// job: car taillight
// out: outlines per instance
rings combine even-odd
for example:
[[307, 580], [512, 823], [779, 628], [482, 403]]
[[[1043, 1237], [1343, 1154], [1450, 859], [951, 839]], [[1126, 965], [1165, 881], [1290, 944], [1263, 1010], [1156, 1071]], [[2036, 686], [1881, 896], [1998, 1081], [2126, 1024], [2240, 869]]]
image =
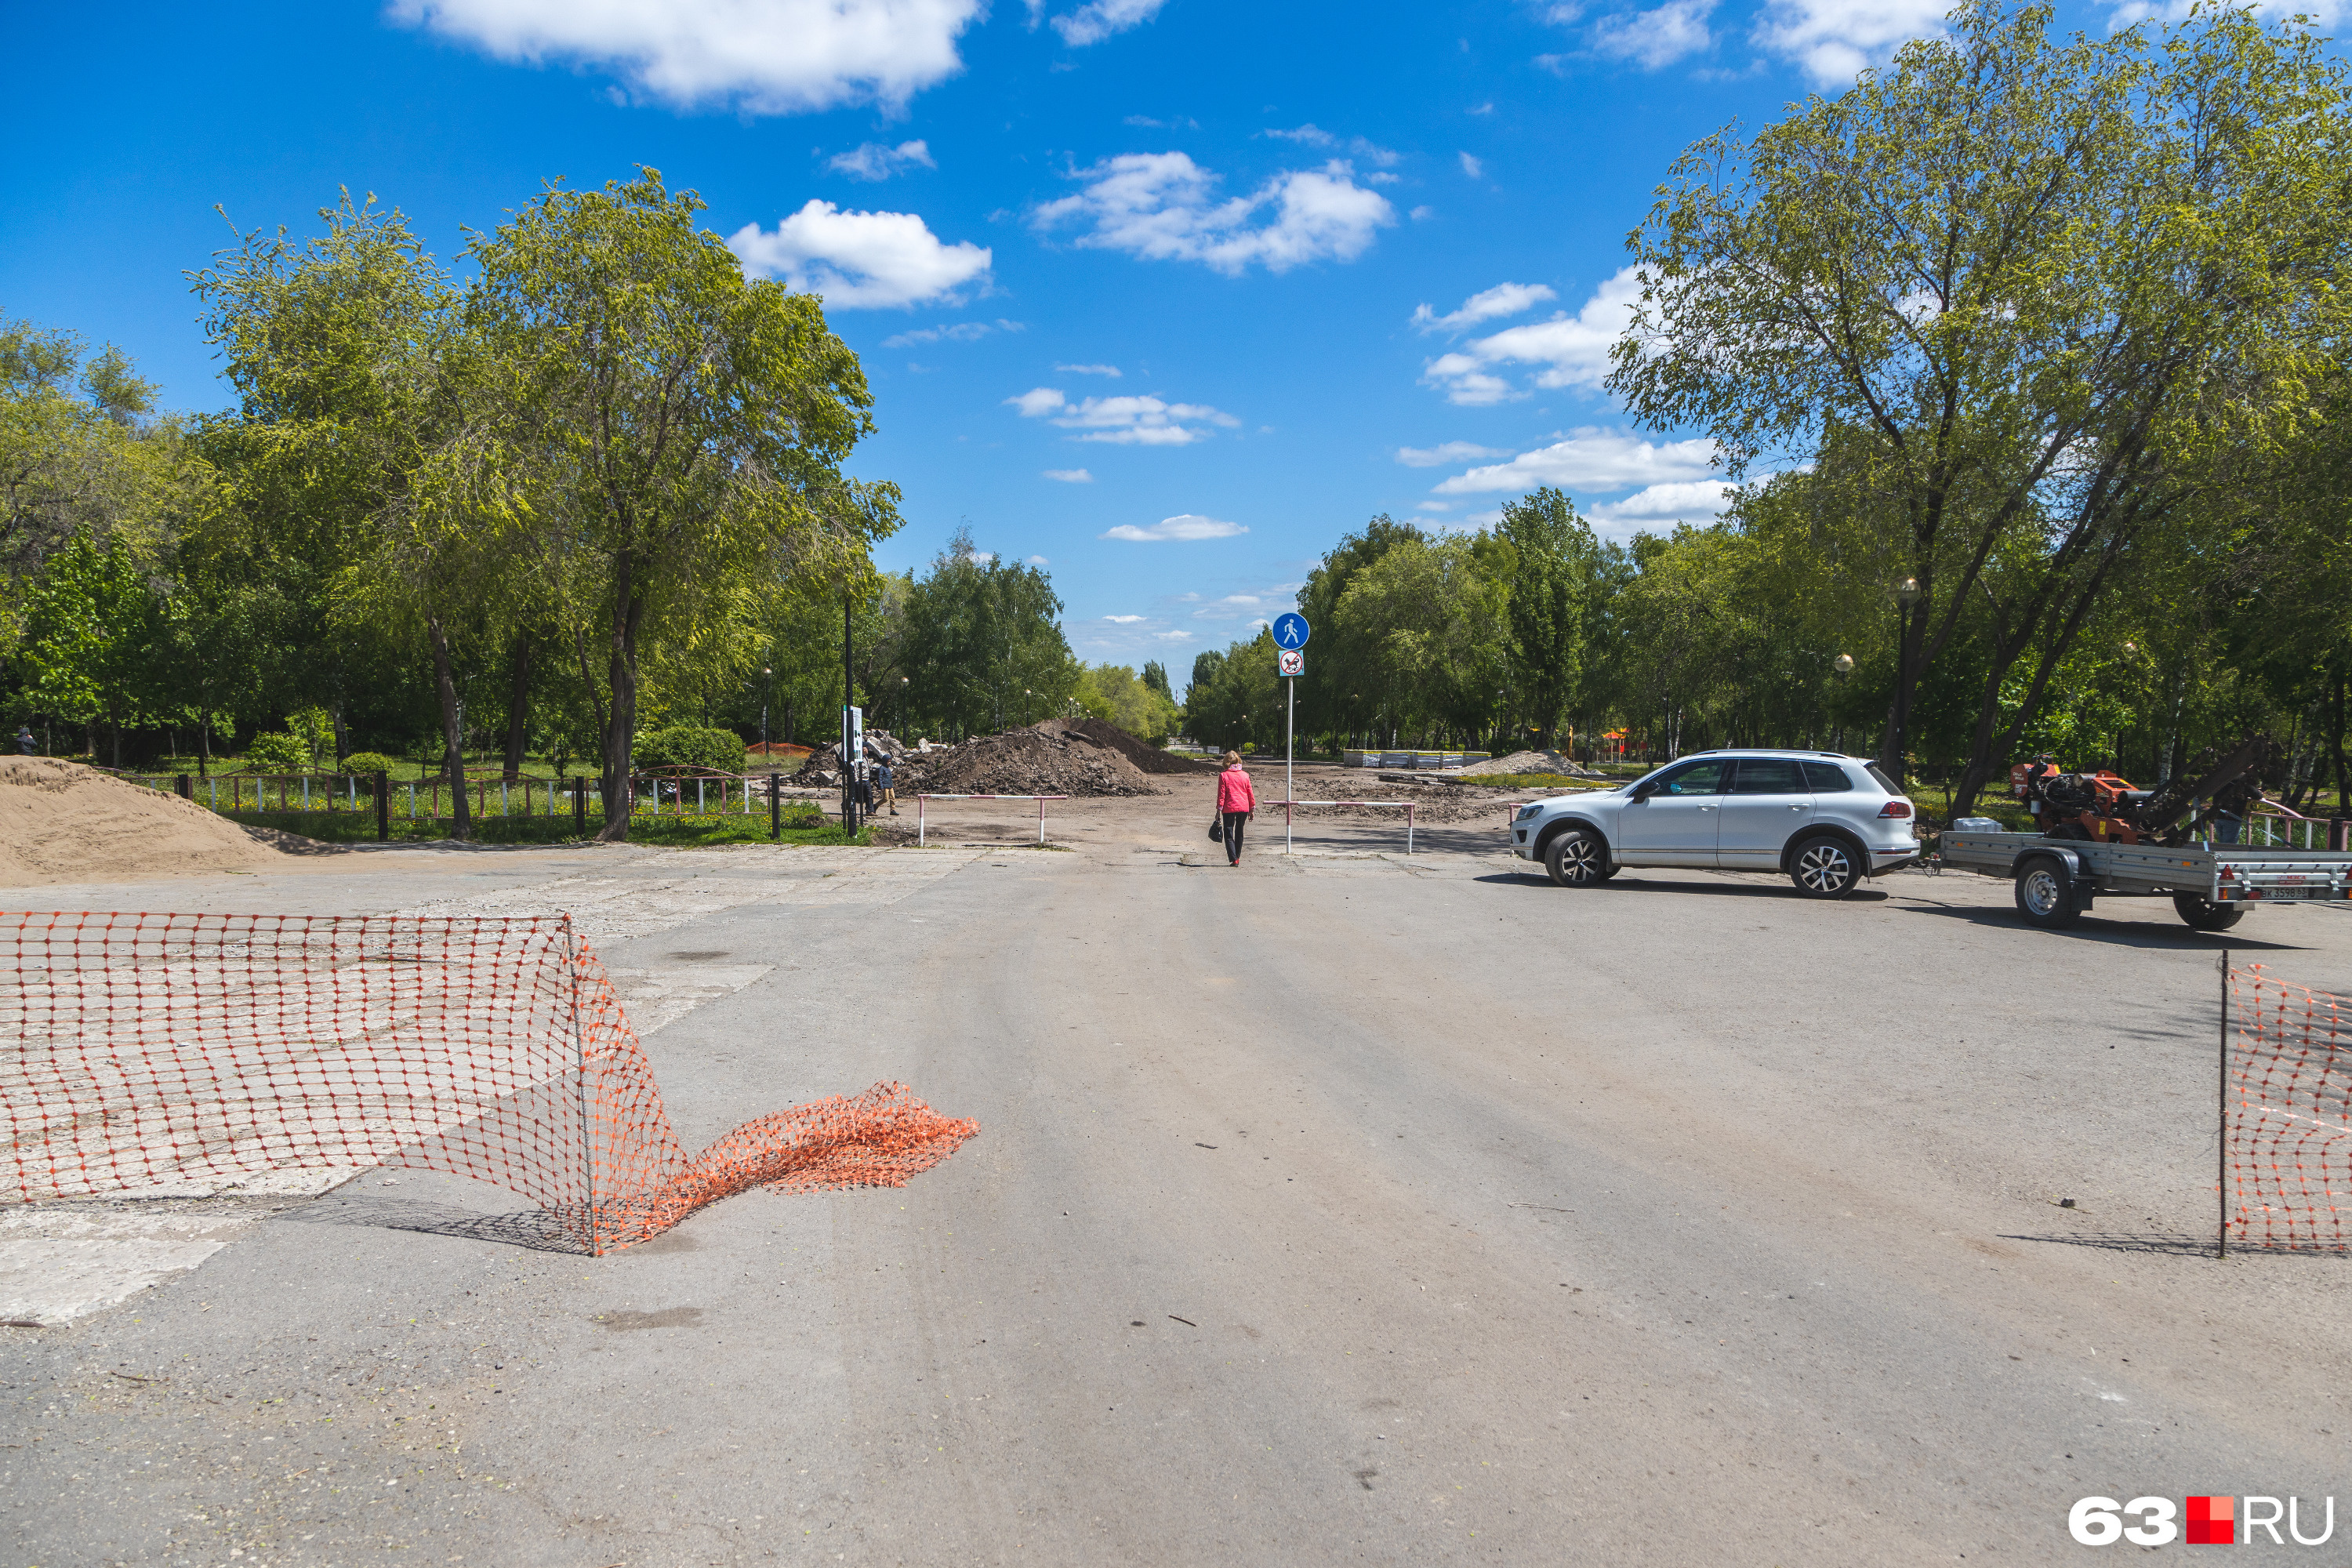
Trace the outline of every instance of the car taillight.
[[1877, 815], [1882, 818], [1908, 818], [1914, 814], [1911, 804], [1906, 799], [1897, 798], [1887, 801]]

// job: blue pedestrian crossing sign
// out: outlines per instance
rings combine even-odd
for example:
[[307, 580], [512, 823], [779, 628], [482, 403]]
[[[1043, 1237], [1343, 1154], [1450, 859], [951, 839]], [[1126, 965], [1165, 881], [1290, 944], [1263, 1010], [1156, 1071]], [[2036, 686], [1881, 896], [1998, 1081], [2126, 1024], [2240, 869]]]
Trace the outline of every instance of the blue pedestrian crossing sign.
[[1305, 616], [1290, 611], [1276, 618], [1272, 624], [1272, 635], [1278, 649], [1288, 651], [1303, 648], [1309, 640], [1310, 629]]

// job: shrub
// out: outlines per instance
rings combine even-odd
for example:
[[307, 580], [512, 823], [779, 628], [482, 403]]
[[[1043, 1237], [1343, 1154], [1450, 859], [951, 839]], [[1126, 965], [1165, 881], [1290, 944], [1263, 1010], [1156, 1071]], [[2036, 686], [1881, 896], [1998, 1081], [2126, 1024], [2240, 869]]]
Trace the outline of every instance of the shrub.
[[308, 773], [311, 766], [311, 753], [306, 740], [289, 732], [280, 731], [257, 735], [247, 749], [247, 763], [249, 770], [257, 773], [278, 774]]
[[640, 768], [672, 767], [695, 767], [730, 773], [742, 772], [746, 754], [745, 742], [731, 731], [685, 726], [675, 726], [639, 734], [633, 751], [634, 765]]
[[341, 767], [341, 772], [359, 774], [387, 773], [396, 771], [398, 764], [395, 759], [382, 753], [371, 752], [354, 752], [345, 758]]

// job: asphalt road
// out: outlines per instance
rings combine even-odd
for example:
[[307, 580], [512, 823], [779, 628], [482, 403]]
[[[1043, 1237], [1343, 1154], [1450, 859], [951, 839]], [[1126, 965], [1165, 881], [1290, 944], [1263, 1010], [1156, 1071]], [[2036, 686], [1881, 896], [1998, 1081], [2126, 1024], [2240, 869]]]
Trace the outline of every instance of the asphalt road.
[[[1765, 877], [1660, 872], [1569, 892], [1518, 871], [1466, 827], [1428, 857], [1181, 864], [1193, 826], [1188, 800], [1083, 812], [1078, 852], [988, 851], [866, 898], [747, 897], [604, 947], [614, 967], [678, 976], [705, 963], [765, 973], [706, 998], [648, 1039], [674, 1121], [690, 1145], [775, 1107], [896, 1077], [982, 1134], [904, 1190], [730, 1199], [646, 1247], [598, 1260], [543, 1249], [498, 1191], [410, 1172], [373, 1173], [318, 1201], [277, 1205], [204, 1266], [68, 1328], [0, 1331], [0, 1538], [23, 1563], [502, 1564], [1303, 1563], [1867, 1563], [2072, 1559], [2066, 1510], [2083, 1495], [2347, 1494], [2344, 1259], [2212, 1258], [2216, 939], [2188, 932], [2163, 905], [2116, 900], [2071, 934], [2025, 930], [1997, 882], [1906, 874], [1824, 907]], [[136, 892], [137, 907], [413, 907], [422, 891], [524, 900], [548, 876], [772, 878], [769, 851], [709, 858], [494, 857]], [[2352, 986], [2352, 914], [2270, 908], [2231, 932], [2233, 948], [2305, 984]], [[1320, 847], [1372, 845], [1373, 829], [1328, 829]]]

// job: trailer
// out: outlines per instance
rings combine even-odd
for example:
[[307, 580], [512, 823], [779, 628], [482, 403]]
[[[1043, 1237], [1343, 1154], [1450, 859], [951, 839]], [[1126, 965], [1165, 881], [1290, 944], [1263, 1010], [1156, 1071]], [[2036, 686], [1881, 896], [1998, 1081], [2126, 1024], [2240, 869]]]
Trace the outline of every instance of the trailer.
[[2100, 897], [2170, 897], [2180, 918], [2194, 929], [2214, 932], [2231, 928], [2255, 903], [2352, 900], [2352, 852], [2286, 847], [2130, 844], [2017, 832], [1953, 830], [1941, 835], [1940, 864], [2013, 881], [2017, 910], [2033, 925], [2055, 930], [2069, 926]]

